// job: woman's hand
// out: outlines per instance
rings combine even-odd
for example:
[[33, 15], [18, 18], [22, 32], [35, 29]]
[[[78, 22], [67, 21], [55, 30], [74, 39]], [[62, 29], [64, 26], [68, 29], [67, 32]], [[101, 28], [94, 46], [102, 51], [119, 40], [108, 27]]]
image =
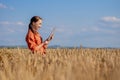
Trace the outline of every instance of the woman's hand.
[[48, 45], [49, 43], [49, 41], [47, 39], [45, 42], [44, 40], [44, 45]]

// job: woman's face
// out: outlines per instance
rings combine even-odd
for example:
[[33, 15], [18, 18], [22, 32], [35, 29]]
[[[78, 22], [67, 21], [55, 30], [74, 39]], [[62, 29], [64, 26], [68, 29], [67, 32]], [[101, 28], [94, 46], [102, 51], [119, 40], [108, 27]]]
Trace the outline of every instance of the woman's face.
[[42, 20], [39, 19], [37, 22], [33, 22], [32, 24], [35, 30], [37, 30], [41, 27], [42, 23]]

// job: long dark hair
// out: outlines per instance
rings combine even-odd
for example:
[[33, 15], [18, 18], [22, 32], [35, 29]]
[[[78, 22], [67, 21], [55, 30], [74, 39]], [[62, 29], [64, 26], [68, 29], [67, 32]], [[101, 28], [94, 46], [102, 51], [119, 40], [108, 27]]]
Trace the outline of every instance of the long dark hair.
[[39, 19], [42, 20], [42, 18], [38, 16], [33, 16], [30, 21], [30, 24], [29, 22], [28, 28], [32, 30], [31, 26], [32, 24], [32, 22], [37, 22]]

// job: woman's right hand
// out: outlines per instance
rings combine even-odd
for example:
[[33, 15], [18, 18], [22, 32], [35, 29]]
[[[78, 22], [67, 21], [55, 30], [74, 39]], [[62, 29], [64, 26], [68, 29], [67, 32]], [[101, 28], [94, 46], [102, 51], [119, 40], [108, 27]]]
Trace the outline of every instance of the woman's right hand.
[[46, 45], [50, 44], [48, 43], [50, 42], [46, 40], [44, 43]]

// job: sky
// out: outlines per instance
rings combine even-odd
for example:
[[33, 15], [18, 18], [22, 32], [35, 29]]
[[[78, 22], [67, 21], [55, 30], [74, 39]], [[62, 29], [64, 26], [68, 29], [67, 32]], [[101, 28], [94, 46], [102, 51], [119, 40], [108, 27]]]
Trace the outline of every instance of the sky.
[[27, 33], [28, 29], [28, 25], [32, 16], [39, 16], [43, 18], [43, 21], [42, 28], [40, 28], [39, 32], [42, 36], [44, 40], [48, 37], [51, 31], [54, 27], [56, 28], [54, 37], [52, 41], [50, 42], [49, 46], [54, 45], [66, 46], [75, 47], [83, 46], [86, 47], [93, 47], [97, 48], [102, 47], [107, 47], [120, 48], [120, 0], [0, 0], [0, 46], [10, 46], [27, 45], [25, 41], [25, 37]]

